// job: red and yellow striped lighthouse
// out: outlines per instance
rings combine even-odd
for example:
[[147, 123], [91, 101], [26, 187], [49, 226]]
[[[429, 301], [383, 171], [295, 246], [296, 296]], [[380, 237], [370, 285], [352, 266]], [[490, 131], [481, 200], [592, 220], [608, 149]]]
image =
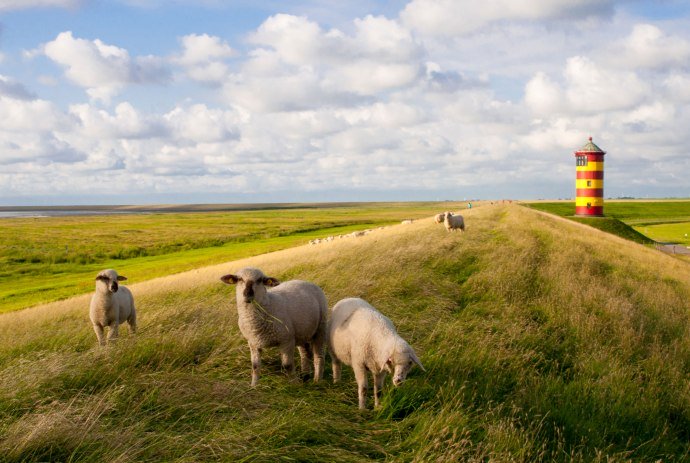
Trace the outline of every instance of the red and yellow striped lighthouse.
[[576, 209], [575, 214], [581, 216], [603, 216], [603, 207], [604, 203], [603, 192], [604, 170], [604, 158], [605, 152], [592, 142], [592, 137], [589, 137], [589, 141], [579, 150], [574, 153], [576, 157]]

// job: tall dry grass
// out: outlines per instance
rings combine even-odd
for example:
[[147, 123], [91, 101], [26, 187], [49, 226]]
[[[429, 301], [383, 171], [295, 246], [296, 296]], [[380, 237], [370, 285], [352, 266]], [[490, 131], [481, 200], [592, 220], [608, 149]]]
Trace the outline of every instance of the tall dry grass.
[[[89, 324], [85, 297], [0, 317], [0, 454], [6, 461], [442, 461], [683, 461], [690, 458], [690, 351], [689, 322], [690, 268], [687, 263], [581, 225], [557, 220], [518, 206], [485, 206], [466, 211], [467, 233], [448, 233], [429, 219], [378, 231], [363, 238], [289, 250], [132, 286], [139, 304], [141, 331], [134, 339], [123, 333], [117, 346], [99, 350]], [[413, 371], [408, 382], [396, 389], [386, 389], [380, 410], [359, 413], [352, 371], [346, 369], [342, 384], [320, 383], [290, 383], [282, 376], [277, 351], [269, 350], [259, 387], [249, 388], [249, 351], [237, 328], [233, 293], [217, 280], [221, 274], [251, 264], [280, 279], [303, 278], [322, 285], [332, 305], [342, 297], [359, 296], [369, 300], [396, 323], [401, 334], [417, 349], [428, 372]]]

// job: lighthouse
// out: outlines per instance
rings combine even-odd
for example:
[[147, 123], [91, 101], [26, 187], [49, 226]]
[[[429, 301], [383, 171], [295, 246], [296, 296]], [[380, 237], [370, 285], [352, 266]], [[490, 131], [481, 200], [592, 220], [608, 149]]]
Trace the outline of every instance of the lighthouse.
[[575, 214], [579, 216], [603, 216], [603, 204], [604, 158], [605, 152], [592, 142], [592, 137], [589, 137], [589, 141], [579, 150], [574, 152], [576, 159], [576, 207]]

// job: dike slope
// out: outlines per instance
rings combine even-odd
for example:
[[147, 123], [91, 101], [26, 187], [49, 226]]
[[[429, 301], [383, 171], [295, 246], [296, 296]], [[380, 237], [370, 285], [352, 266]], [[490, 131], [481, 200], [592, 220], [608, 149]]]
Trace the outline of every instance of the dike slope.
[[[683, 461], [690, 458], [690, 265], [646, 247], [516, 205], [487, 205], [464, 212], [468, 231], [451, 233], [429, 219], [376, 231], [365, 237], [291, 249], [131, 285], [138, 302], [140, 333], [132, 340], [124, 328], [117, 346], [99, 350], [88, 322], [88, 295], [0, 316], [0, 453], [7, 461], [279, 461], [478, 461]], [[400, 334], [414, 346], [428, 372], [414, 370], [403, 387], [385, 390], [380, 411], [359, 413], [352, 370], [345, 369], [343, 384], [330, 385], [330, 361], [324, 384], [290, 383], [281, 375], [277, 351], [265, 352], [266, 364], [258, 388], [249, 388], [249, 352], [237, 328], [234, 291], [217, 280], [222, 274], [252, 265], [280, 279], [302, 278], [323, 286], [331, 306], [343, 297], [363, 296], [393, 320]]]

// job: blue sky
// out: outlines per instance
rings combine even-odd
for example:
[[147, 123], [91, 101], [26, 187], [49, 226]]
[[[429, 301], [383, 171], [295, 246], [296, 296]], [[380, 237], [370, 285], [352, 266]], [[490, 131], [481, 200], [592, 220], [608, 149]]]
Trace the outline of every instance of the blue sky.
[[574, 152], [591, 136], [606, 152], [605, 196], [690, 197], [690, 5], [687, 1], [545, 0], [487, 0], [478, 4], [469, 0], [325, 1], [0, 0], [0, 139], [0, 205], [25, 204], [170, 203], [282, 201], [413, 200], [479, 198], [565, 198], [574, 196]]

